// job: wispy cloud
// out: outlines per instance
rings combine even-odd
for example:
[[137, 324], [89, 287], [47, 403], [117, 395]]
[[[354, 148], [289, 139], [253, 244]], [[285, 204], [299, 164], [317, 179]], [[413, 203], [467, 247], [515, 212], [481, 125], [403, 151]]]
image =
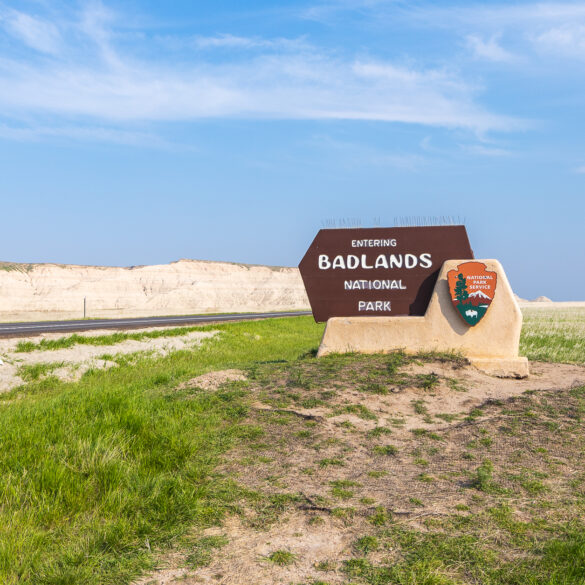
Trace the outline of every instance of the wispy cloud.
[[462, 5], [457, 3], [437, 5], [433, 6], [416, 4], [411, 6], [403, 6], [401, 13], [420, 22], [424, 22], [437, 26], [456, 27], [463, 24], [485, 29], [492, 28], [500, 29], [509, 27], [550, 26], [560, 22], [569, 22], [585, 18], [585, 4], [577, 2], [568, 2], [548, 3], [544, 2], [526, 3], [495, 3], [483, 4], [470, 2]]
[[[67, 141], [86, 142], [96, 142], [111, 143], [148, 148], [174, 150], [178, 146], [152, 133], [118, 129], [104, 126], [55, 126], [35, 125], [30, 127], [5, 124], [0, 124], [0, 138], [23, 142], [38, 142], [47, 139], [62, 139]], [[181, 146], [181, 150], [188, 147]]]
[[[207, 118], [237, 117], [255, 119], [369, 120], [465, 129], [477, 133], [512, 130], [523, 126], [521, 121], [488, 111], [477, 102], [478, 88], [454, 73], [435, 68], [428, 69], [402, 66], [386, 61], [333, 57], [314, 48], [308, 52], [303, 45], [296, 50], [293, 43], [303, 40], [249, 38], [228, 34], [194, 38], [199, 47], [211, 50], [224, 47], [266, 49], [232, 61], [193, 57], [178, 64], [172, 55], [158, 54], [152, 60], [147, 57], [150, 46], [141, 46], [130, 52], [117, 44], [117, 27], [121, 26], [121, 18], [100, 3], [91, 3], [83, 10], [77, 21], [46, 23], [44, 29], [54, 33], [34, 37], [21, 34], [18, 40], [29, 45], [34, 42], [48, 54], [42, 63], [23, 59], [17, 52], [0, 60], [0, 107], [5, 118], [41, 115], [58, 117], [65, 126], [92, 124], [122, 125], [130, 122], [185, 121]], [[58, 44], [65, 45], [65, 58], [56, 49]]]
[[0, 15], [0, 23], [8, 33], [29, 47], [42, 53], [57, 54], [61, 48], [61, 36], [57, 27], [53, 24], [25, 13], [14, 10], [9, 10]]
[[585, 174], [585, 165], [583, 165], [576, 167], [574, 170], [575, 173], [580, 174]]
[[506, 48], [501, 41], [503, 32], [507, 32], [509, 39], [513, 39], [514, 46], [528, 54], [536, 51], [540, 54], [547, 52], [574, 57], [585, 57], [585, 5], [581, 2], [568, 2], [548, 3], [537, 2], [520, 4], [504, 3], [487, 5], [471, 3], [463, 5], [422, 6], [406, 7], [400, 11], [400, 17], [435, 28], [440, 27], [452, 29], [465, 37], [467, 46], [474, 51], [476, 57], [502, 62], [519, 61], [517, 53]]
[[517, 60], [517, 57], [502, 47], [499, 43], [499, 39], [497, 35], [485, 39], [478, 35], [468, 35], [466, 38], [466, 46], [471, 49], [475, 58], [495, 62], [513, 62]]
[[512, 156], [513, 153], [511, 151], [498, 147], [488, 146], [481, 144], [474, 144], [472, 145], [462, 145], [461, 148], [465, 151], [477, 155], [491, 157], [507, 157]]
[[571, 23], [556, 27], [550, 28], [532, 36], [532, 40], [539, 49], [558, 54], [583, 59], [585, 58], [585, 23]]
[[245, 37], [225, 33], [212, 36], [195, 36], [192, 40], [192, 45], [201, 49], [215, 49], [219, 48], [234, 49], [271, 49], [276, 50], [280, 49], [289, 50], [294, 50], [305, 49], [309, 47], [303, 38], [292, 38], [294, 39], [283, 38], [267, 39], [259, 37]]
[[310, 6], [304, 8], [300, 13], [302, 17], [309, 20], [322, 21], [326, 21], [339, 13], [348, 12], [361, 12], [366, 13], [372, 11], [379, 11], [390, 5], [399, 4], [398, 0], [329, 0], [322, 2], [317, 2]]
[[[477, 2], [411, 3], [394, 0], [331, 0], [315, 5], [305, 11], [306, 17], [326, 21], [342, 14], [357, 14], [373, 23], [383, 22], [395, 27], [399, 22], [402, 26], [412, 25], [433, 28], [450, 29], [464, 40], [466, 47], [472, 51], [475, 58], [502, 63], [523, 63], [521, 52], [537, 57], [545, 52], [560, 56], [584, 58], [585, 54], [585, 6], [583, 2], [483, 3]], [[508, 32], [506, 39], [512, 48], [507, 47], [502, 41], [503, 32]]]

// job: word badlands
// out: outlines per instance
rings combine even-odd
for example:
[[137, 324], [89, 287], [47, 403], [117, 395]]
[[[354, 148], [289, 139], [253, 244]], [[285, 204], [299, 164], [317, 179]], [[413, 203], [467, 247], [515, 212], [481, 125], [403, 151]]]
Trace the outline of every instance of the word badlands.
[[318, 266], [320, 270], [337, 269], [376, 269], [383, 268], [385, 269], [400, 268], [412, 269], [418, 266], [422, 268], [432, 268], [431, 253], [424, 253], [417, 255], [406, 253], [408, 254], [381, 254], [376, 257], [372, 264], [368, 264], [367, 254], [362, 254], [359, 256], [350, 254], [346, 255], [335, 255], [331, 261], [329, 254], [320, 254], [318, 257]]

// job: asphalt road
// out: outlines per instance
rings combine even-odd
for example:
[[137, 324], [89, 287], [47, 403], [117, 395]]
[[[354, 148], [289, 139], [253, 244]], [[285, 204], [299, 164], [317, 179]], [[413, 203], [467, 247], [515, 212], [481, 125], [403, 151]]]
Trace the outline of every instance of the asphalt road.
[[51, 332], [65, 332], [84, 331], [96, 329], [128, 329], [169, 326], [184, 326], [197, 324], [214, 323], [225, 321], [238, 321], [297, 316], [312, 315], [310, 311], [301, 311], [297, 312], [259, 313], [239, 313], [215, 315], [195, 315], [160, 317], [116, 319], [101, 319], [66, 321], [54, 321], [11, 323], [0, 324], [0, 337], [20, 337]]

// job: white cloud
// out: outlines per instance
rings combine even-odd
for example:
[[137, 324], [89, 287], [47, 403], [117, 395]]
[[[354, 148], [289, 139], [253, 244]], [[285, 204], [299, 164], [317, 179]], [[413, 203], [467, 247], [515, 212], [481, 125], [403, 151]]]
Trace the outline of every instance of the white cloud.
[[564, 22], [571, 22], [585, 18], [585, 4], [575, 2], [559, 2], [557, 3], [523, 3], [519, 4], [505, 3], [498, 4], [494, 3], [486, 4], [473, 3], [444, 5], [439, 7], [419, 6], [404, 6], [401, 12], [405, 17], [436, 26], [443, 26], [451, 28], [463, 25], [470, 26], [480, 29], [524, 28], [539, 26], [550, 26], [555, 23]]
[[113, 143], [151, 148], [173, 149], [177, 147], [152, 133], [122, 130], [116, 128], [92, 126], [87, 127], [65, 126], [49, 126], [37, 125], [31, 127], [0, 124], [0, 138], [8, 139], [23, 142], [37, 142], [49, 138], [60, 138], [69, 140]]
[[116, 15], [99, 1], [95, 1], [86, 5], [82, 13], [79, 25], [80, 32], [85, 34], [87, 39], [89, 39], [96, 47], [100, 56], [107, 64], [113, 68], [119, 69], [123, 67], [123, 63], [112, 43], [112, 37], [109, 28], [116, 20]]
[[574, 172], [578, 174], [585, 174], [585, 165], [582, 165], [574, 169]]
[[[136, 121], [185, 121], [210, 118], [373, 120], [466, 129], [479, 134], [493, 130], [511, 130], [523, 126], [520, 121], [491, 113], [476, 103], [478, 89], [454, 74], [438, 69], [421, 69], [371, 60], [335, 59], [315, 50], [261, 51], [229, 63], [199, 57], [179, 66], [174, 58], [162, 53], [151, 59], [120, 50], [115, 43], [116, 15], [98, 2], [86, 7], [78, 23], [69, 23], [63, 30], [74, 31], [66, 38], [67, 60], [56, 55], [40, 64], [17, 57], [0, 59], [0, 107], [4, 117], [57, 116], [71, 126], [73, 118], [81, 125], [124, 124]], [[214, 37], [199, 37], [199, 44], [208, 47], [272, 47], [285, 41], [278, 39], [246, 38], [227, 34]]]
[[302, 10], [301, 15], [304, 19], [319, 21], [326, 21], [336, 14], [341, 12], [354, 11], [364, 12], [374, 9], [380, 9], [386, 5], [396, 3], [396, 0], [330, 0], [326, 2], [317, 3]]
[[[464, 38], [467, 47], [473, 51], [475, 57], [495, 62], [525, 62], [521, 55], [538, 58], [544, 53], [551, 53], [556, 56], [585, 57], [585, 3], [579, 2], [489, 3], [440, 4], [434, 5], [407, 3], [394, 5], [390, 0], [376, 6], [369, 11], [369, 17], [374, 20], [384, 19], [436, 28], [450, 29]], [[499, 41], [504, 33], [513, 51], [503, 46]], [[535, 50], [540, 54], [534, 55]]]
[[40, 52], [51, 54], [57, 54], [61, 48], [61, 36], [57, 27], [53, 24], [15, 10], [7, 13], [3, 18], [5, 29], [12, 35], [28, 46]]
[[519, 122], [486, 111], [474, 102], [475, 90], [456, 77], [450, 77], [439, 71], [418, 71], [389, 64], [335, 61], [324, 57], [300, 55], [277, 55], [252, 59], [236, 65], [209, 64], [176, 70], [170, 62], [165, 65], [119, 61], [100, 70], [90, 67], [57, 63], [39, 66], [4, 60], [0, 65], [0, 105], [5, 112], [50, 113], [68, 116], [82, 116], [110, 120], [189, 120], [214, 117], [238, 117], [284, 119], [336, 119], [399, 122], [468, 129], [473, 131], [508, 130], [519, 126]]
[[551, 28], [533, 36], [531, 40], [542, 50], [551, 51], [556, 53], [579, 58], [585, 58], [585, 24], [573, 23]]
[[506, 50], [499, 44], [499, 40], [497, 36], [493, 36], [486, 40], [477, 35], [468, 35], [466, 38], [467, 47], [471, 49], [475, 58], [496, 62], [512, 62], [516, 60], [516, 57], [511, 53]]
[[496, 147], [492, 147], [479, 144], [480, 145], [465, 145], [461, 147], [464, 150], [473, 154], [490, 157], [507, 157], [512, 156], [512, 152], [508, 150]]
[[194, 46], [200, 49], [215, 49], [219, 48], [234, 49], [241, 49], [245, 50], [262, 48], [269, 49], [299, 49], [308, 48], [308, 46], [302, 38], [296, 39], [279, 38], [273, 39], [266, 39], [258, 37], [243, 37], [225, 33], [212, 36], [195, 36], [192, 41]]
[[193, 44], [199, 48], [216, 48], [220, 47], [233, 48], [244, 48], [244, 49], [261, 47], [269, 45], [268, 41], [261, 39], [236, 36], [229, 34], [223, 34], [210, 37], [196, 36], [193, 40]]

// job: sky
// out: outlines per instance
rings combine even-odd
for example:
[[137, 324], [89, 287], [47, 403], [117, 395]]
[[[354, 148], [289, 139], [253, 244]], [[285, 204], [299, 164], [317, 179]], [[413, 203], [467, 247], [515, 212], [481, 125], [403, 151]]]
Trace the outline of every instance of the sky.
[[264, 0], [82, 1], [40, 0], [0, 2], [0, 200], [4, 220], [0, 232], [0, 260], [122, 266], [164, 263], [184, 258], [296, 266], [320, 228], [357, 222], [364, 227], [403, 225], [405, 218], [449, 218], [466, 224], [475, 258], [499, 258], [516, 293], [525, 298], [545, 295], [555, 300], [585, 300], [585, 2], [429, 2], [390, 0]]

